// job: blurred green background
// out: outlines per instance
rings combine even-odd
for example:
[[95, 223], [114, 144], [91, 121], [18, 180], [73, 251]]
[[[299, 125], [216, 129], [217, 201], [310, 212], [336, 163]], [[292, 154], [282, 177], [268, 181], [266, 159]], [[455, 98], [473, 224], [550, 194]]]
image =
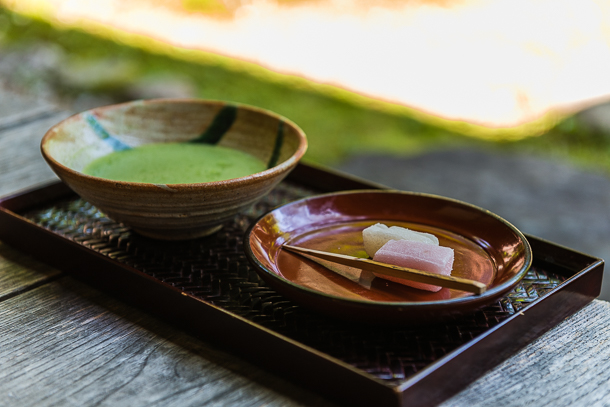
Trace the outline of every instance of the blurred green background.
[[[305, 161], [334, 166], [352, 155], [364, 152], [406, 156], [436, 149], [471, 147], [524, 152], [565, 161], [577, 166], [610, 174], [610, 136], [608, 132], [592, 125], [580, 115], [559, 118], [553, 117], [511, 129], [487, 129], [467, 123], [447, 121], [409, 108], [372, 99], [331, 86], [318, 84], [299, 77], [279, 74], [251, 63], [199, 51], [176, 48], [152, 39], [115, 35], [110, 32], [70, 29], [53, 24], [40, 18], [27, 17], [0, 7], [0, 75], [7, 86], [48, 97], [70, 109], [81, 110], [98, 105], [149, 97], [186, 96], [234, 101], [259, 106], [282, 114], [302, 127], [310, 141]], [[223, 3], [213, 0], [175, 0], [184, 9], [228, 17], [232, 11]]]

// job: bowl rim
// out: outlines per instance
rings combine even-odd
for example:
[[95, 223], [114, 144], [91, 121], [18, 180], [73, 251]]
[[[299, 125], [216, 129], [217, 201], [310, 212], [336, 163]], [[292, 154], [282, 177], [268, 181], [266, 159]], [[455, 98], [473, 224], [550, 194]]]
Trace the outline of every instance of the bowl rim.
[[[97, 107], [72, 114], [54, 125], [45, 132], [40, 143], [40, 150], [43, 157], [52, 168], [56, 168], [65, 173], [105, 185], [116, 187], [131, 187], [148, 188], [158, 190], [160, 185], [171, 185], [171, 190], [187, 190], [204, 186], [208, 188], [223, 189], [244, 183], [248, 183], [254, 180], [264, 181], [287, 171], [296, 165], [304, 155], [308, 146], [307, 138], [303, 130], [291, 120], [275, 112], [259, 107], [237, 102], [222, 100], [194, 98], [156, 98], [152, 99], [141, 99]], [[113, 180], [89, 175], [71, 168], [57, 161], [46, 149], [47, 142], [57, 133], [57, 129], [69, 122], [76, 120], [89, 112], [111, 110], [131, 105], [144, 104], [183, 104], [181, 103], [207, 105], [230, 105], [273, 117], [285, 123], [295, 129], [299, 140], [299, 144], [295, 152], [286, 160], [268, 169], [241, 177], [224, 180], [196, 183], [159, 184], [140, 182]]]

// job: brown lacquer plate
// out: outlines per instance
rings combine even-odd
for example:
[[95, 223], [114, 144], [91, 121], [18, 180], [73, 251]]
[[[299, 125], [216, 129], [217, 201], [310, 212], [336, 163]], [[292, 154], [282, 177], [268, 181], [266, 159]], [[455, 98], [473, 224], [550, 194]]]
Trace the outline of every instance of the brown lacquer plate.
[[[269, 212], [251, 226], [245, 238], [246, 254], [264, 280], [272, 287], [289, 299], [315, 310], [344, 319], [373, 322], [432, 322], [473, 311], [496, 300], [519, 283], [531, 265], [532, 257], [530, 246], [523, 234], [508, 222], [493, 213], [463, 202], [431, 195], [396, 191], [353, 191], [316, 196], [287, 204]], [[480, 295], [444, 288], [435, 293], [419, 290], [373, 276], [365, 271], [328, 262], [315, 261], [282, 249], [283, 243], [330, 252], [366, 258], [361, 230], [375, 223], [400, 226], [437, 235], [440, 245], [454, 248], [455, 258], [452, 275], [482, 282], [488, 286], [487, 291]]]

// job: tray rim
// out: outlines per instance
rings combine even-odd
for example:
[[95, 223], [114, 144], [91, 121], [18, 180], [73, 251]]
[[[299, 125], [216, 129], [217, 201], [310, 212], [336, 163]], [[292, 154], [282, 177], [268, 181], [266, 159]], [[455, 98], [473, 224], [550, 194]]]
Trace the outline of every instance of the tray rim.
[[[235, 343], [217, 343], [242, 357], [280, 374], [294, 373], [290, 377], [300, 384], [320, 392], [336, 402], [357, 405], [366, 399], [349, 390], [349, 386], [358, 388], [364, 392], [373, 392], [376, 401], [401, 406], [416, 399], [420, 405], [433, 405], [455, 394], [490, 369], [590, 302], [600, 294], [604, 261], [526, 234], [526, 238], [532, 246], [534, 260], [552, 264], [571, 274], [562, 284], [526, 306], [521, 310], [430, 364], [398, 385], [392, 385], [334, 357], [240, 316], [181, 291], [117, 261], [69, 240], [26, 219], [15, 212], [74, 194], [61, 182], [54, 182], [46, 186], [40, 186], [0, 199], [0, 239], [28, 253], [45, 261], [82, 280], [119, 298], [129, 304], [143, 309], [171, 322], [207, 340], [227, 339], [212, 337], [204, 330], [187, 326], [172, 319], [174, 312], [168, 313], [146, 302], [146, 298], [127, 299], [124, 293], [114, 291], [95, 278], [96, 270], [85, 276], [77, 260], [58, 265], [30, 244], [32, 235], [24, 239], [22, 229], [33, 233], [38, 238], [87, 258], [97, 259], [95, 268], [109, 268], [119, 272], [129, 271], [129, 281], [146, 282], [151, 291], [148, 295], [153, 297], [160, 292], [179, 309], [193, 307], [220, 320], [238, 321], [241, 327], [265, 342], [262, 347], [268, 347], [269, 340], [289, 354], [294, 351], [298, 360], [312, 364], [311, 356], [315, 357], [314, 363], [325, 368], [330, 375], [344, 374], [338, 380], [340, 391], [318, 379], [297, 372], [284, 364], [253, 355], [259, 352], [245, 352]], [[505, 341], [507, 326], [513, 331], [529, 328], [527, 338], [513, 343], [502, 355], [486, 360], [477, 369], [467, 372], [455, 383], [432, 396], [424, 388], [432, 385], [446, 374], [447, 369], [463, 359], [477, 359], [477, 345], [484, 343], [489, 348], [497, 347], [499, 342]], [[331, 190], [336, 190], [332, 185], [344, 185], [345, 189], [362, 188], [385, 189], [385, 187], [319, 167], [300, 164], [289, 179], [305, 185], [299, 179], [321, 179], [311, 174], [324, 174], [328, 183], [317, 188], [322, 191], [329, 184]], [[540, 325], [535, 325], [534, 331], [530, 327], [536, 319], [523, 317], [532, 314], [541, 314], [542, 308], [549, 309], [568, 300], [572, 304]], [[544, 248], [565, 255], [567, 264], [555, 264], [546, 259], [537, 259], [535, 247]], [[571, 267], [584, 261], [585, 266], [576, 271]], [[7, 226], [16, 226], [18, 233], [9, 233]]]

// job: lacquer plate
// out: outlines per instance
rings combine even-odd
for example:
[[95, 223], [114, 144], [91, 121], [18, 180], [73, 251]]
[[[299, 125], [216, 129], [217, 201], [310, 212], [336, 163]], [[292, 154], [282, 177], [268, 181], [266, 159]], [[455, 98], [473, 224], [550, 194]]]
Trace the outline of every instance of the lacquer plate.
[[[531, 248], [524, 235], [506, 220], [484, 209], [456, 200], [427, 194], [382, 190], [364, 190], [320, 195], [293, 202], [274, 209], [257, 220], [246, 233], [244, 247], [247, 256], [263, 280], [278, 292], [296, 303], [329, 316], [356, 321], [387, 323], [435, 322], [474, 311], [499, 299], [518, 284], [528, 271], [532, 260]], [[365, 271], [324, 261], [315, 261], [281, 248], [286, 244], [366, 258], [361, 230], [376, 223], [403, 227], [436, 235], [441, 245], [453, 248], [455, 254], [452, 275], [479, 281], [487, 285], [487, 291], [478, 295], [446, 288], [434, 293], [416, 289], [373, 276]]]

